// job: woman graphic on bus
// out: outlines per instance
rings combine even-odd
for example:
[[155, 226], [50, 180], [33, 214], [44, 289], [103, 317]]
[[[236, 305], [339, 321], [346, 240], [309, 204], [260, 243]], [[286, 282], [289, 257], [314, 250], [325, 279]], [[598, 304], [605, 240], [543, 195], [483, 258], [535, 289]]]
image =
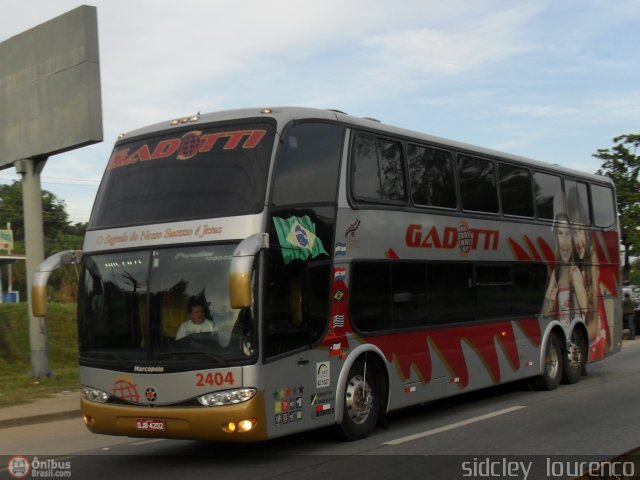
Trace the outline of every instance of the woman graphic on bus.
[[586, 291], [582, 274], [575, 264], [574, 253], [573, 233], [565, 207], [563, 192], [559, 191], [554, 198], [554, 223], [552, 228], [555, 233], [557, 258], [550, 276], [545, 296], [544, 315], [556, 318], [567, 328], [576, 316], [585, 316], [588, 311], [588, 296]]
[[597, 256], [590, 233], [586, 227], [590, 222], [588, 211], [587, 199], [582, 197], [577, 187], [571, 187], [567, 194], [567, 208], [570, 220], [573, 224], [573, 240], [576, 266], [580, 270], [587, 295], [588, 307], [587, 314], [585, 318], [589, 336], [590, 354], [593, 360], [601, 358], [610, 350], [608, 327], [605, 308], [601, 307], [599, 292], [599, 272]]

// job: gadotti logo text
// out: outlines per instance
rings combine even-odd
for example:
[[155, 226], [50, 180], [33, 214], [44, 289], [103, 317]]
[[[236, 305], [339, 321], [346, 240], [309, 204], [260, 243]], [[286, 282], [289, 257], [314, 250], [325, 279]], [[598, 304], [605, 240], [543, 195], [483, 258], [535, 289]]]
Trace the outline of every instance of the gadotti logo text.
[[410, 224], [407, 228], [405, 234], [405, 242], [407, 247], [416, 248], [443, 249], [453, 249], [458, 248], [463, 256], [468, 254], [471, 250], [497, 250], [499, 242], [499, 231], [497, 230], [474, 228], [469, 227], [467, 222], [463, 221], [456, 227], [449, 226], [445, 227], [430, 226], [429, 227], [418, 224]]
[[147, 161], [165, 158], [175, 155], [177, 160], [187, 160], [201, 153], [210, 152], [217, 143], [221, 145], [223, 150], [233, 150], [237, 148], [254, 149], [267, 132], [257, 128], [256, 130], [243, 130], [213, 133], [204, 133], [199, 130], [189, 132], [178, 138], [173, 138], [162, 140], [156, 143], [152, 142], [141, 145], [133, 151], [129, 148], [123, 148], [114, 151], [107, 166], [108, 170]]

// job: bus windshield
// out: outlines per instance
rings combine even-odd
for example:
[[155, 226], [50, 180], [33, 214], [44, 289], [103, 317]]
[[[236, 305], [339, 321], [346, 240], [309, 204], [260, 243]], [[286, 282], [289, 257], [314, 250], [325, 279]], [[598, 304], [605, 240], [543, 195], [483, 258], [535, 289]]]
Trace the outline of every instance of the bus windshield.
[[152, 361], [176, 370], [245, 364], [255, 359], [256, 353], [252, 313], [249, 309], [235, 310], [229, 306], [228, 278], [231, 259], [235, 245], [184, 246], [160, 249], [131, 251], [87, 256], [83, 259], [83, 270], [80, 285], [78, 321], [79, 327], [81, 363], [92, 365], [126, 369]]
[[275, 129], [274, 124], [262, 119], [258, 121], [218, 124], [209, 127], [187, 129], [117, 143], [108, 163], [96, 200], [89, 225], [89, 229], [98, 229], [205, 218], [211, 218], [259, 213], [263, 208], [267, 177]]

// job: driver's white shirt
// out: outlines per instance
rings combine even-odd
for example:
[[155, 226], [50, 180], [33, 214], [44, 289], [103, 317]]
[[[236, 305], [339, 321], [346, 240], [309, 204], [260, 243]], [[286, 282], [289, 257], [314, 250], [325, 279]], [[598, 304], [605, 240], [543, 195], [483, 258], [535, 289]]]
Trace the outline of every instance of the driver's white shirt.
[[183, 322], [178, 329], [176, 336], [176, 340], [192, 334], [201, 333], [205, 333], [209, 332], [216, 336], [218, 332], [216, 327], [213, 321], [206, 319], [200, 324], [196, 324], [190, 319]]

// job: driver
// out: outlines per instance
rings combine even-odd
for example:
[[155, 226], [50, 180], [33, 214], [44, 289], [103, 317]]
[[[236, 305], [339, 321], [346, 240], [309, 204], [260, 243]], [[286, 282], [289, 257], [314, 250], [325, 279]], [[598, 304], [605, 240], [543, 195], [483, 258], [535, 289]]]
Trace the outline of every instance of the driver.
[[207, 303], [202, 299], [191, 297], [188, 303], [187, 309], [189, 318], [181, 324], [177, 331], [175, 339], [178, 340], [189, 335], [199, 333], [211, 333], [212, 336], [217, 337], [218, 331], [213, 321], [206, 318], [205, 314]]

